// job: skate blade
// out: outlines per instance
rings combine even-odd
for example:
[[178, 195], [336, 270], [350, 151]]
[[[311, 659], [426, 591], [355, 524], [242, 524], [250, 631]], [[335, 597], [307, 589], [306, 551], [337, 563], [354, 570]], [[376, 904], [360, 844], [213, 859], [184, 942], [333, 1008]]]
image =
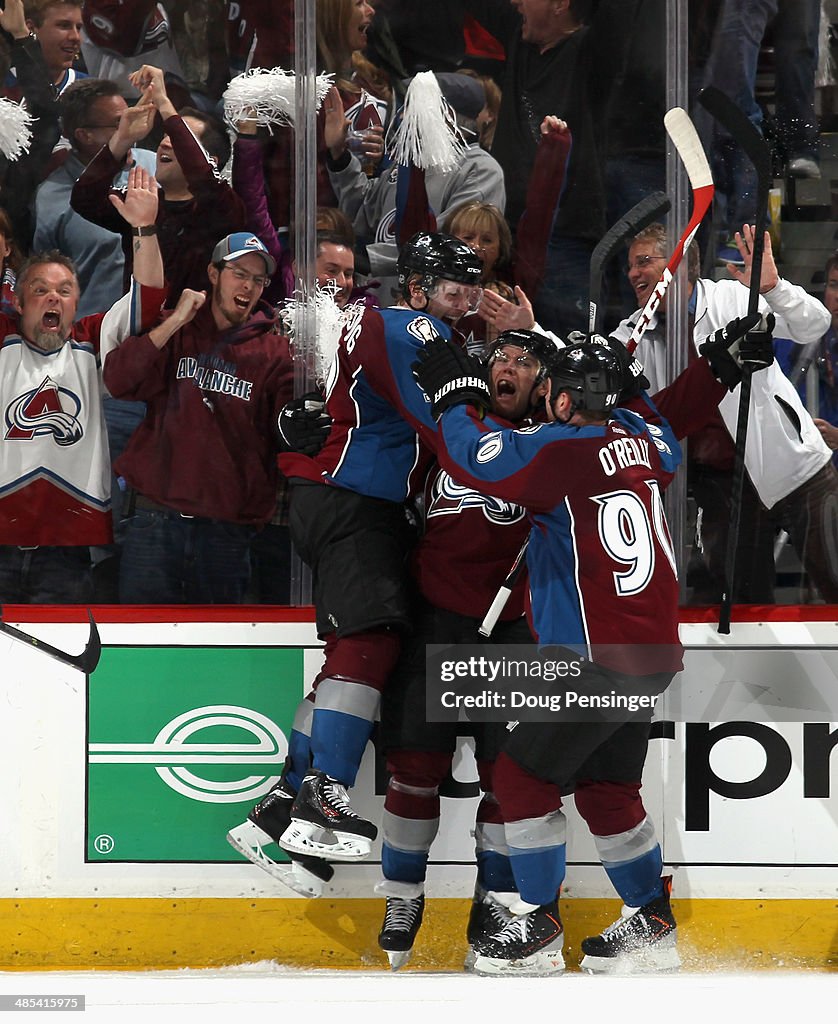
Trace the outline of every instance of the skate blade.
[[391, 971], [397, 971], [408, 963], [411, 958], [412, 953], [412, 949], [404, 951], [385, 951], [388, 958]]
[[295, 892], [307, 898], [317, 898], [323, 895], [324, 882], [301, 865], [294, 863], [290, 864], [278, 863], [269, 857], [264, 851], [263, 847], [274, 842], [271, 836], [249, 820], [227, 832], [227, 839], [231, 846], [252, 863]]
[[672, 946], [628, 953], [615, 957], [599, 957], [586, 954], [580, 964], [580, 970], [589, 974], [621, 976], [644, 974], [656, 974], [677, 973], [682, 965], [676, 946]]
[[292, 822], [280, 838], [279, 846], [289, 852], [343, 862], [353, 862], [365, 859], [371, 853], [371, 841], [351, 834], [323, 829], [305, 822]]
[[472, 970], [475, 974], [486, 976], [528, 976], [539, 977], [558, 976], [565, 970], [565, 963], [561, 950], [549, 950], [537, 953], [527, 957], [516, 960], [510, 960], [488, 957], [476, 952]]

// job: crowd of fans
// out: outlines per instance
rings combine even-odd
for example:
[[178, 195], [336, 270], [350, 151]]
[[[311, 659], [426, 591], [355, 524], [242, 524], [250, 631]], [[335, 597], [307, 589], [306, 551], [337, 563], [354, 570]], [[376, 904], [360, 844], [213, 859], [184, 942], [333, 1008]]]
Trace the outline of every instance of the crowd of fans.
[[[645, 195], [665, 188], [665, 5], [663, 0], [428, 0], [316, 0], [317, 69], [334, 83], [317, 116], [317, 281], [333, 283], [336, 304], [392, 305], [403, 234], [403, 173], [387, 152], [411, 80], [432, 70], [464, 145], [457, 168], [426, 172], [424, 224], [462, 239], [481, 259], [484, 306], [466, 313], [459, 326], [470, 352], [482, 354], [504, 328], [542, 329], [561, 338], [587, 327], [590, 256], [603, 233]], [[22, 102], [31, 115], [32, 142], [22, 157], [0, 157], [0, 248], [6, 353], [16, 344], [41, 344], [16, 326], [30, 256], [41, 266], [66, 265], [74, 294], [62, 298], [70, 348], [89, 343], [71, 324], [110, 311], [131, 288], [139, 235], [116, 201], [132, 167], [154, 174], [158, 200], [153, 224], [162, 257], [167, 312], [189, 309], [197, 325], [224, 296], [223, 262], [253, 235], [266, 252], [250, 272], [225, 264], [240, 280], [247, 325], [256, 314], [281, 342], [282, 378], [271, 383], [269, 408], [293, 394], [293, 366], [281, 306], [296, 295], [293, 128], [265, 128], [252, 118], [225, 119], [224, 92], [233, 78], [250, 70], [294, 67], [294, 0], [134, 0], [130, 5], [104, 0], [7, 0], [0, 15], [3, 98]], [[108, 456], [110, 485], [97, 501], [111, 511], [112, 530], [76, 531], [31, 526], [39, 517], [68, 515], [97, 490], [67, 479], [49, 458], [31, 464], [14, 450], [23, 435], [59, 434], [36, 421], [37, 414], [77, 413], [84, 400], [49, 367], [14, 393], [8, 376], [2, 388], [4, 431], [0, 471], [0, 602], [80, 600], [288, 602], [292, 546], [288, 535], [285, 483], [273, 464], [260, 481], [259, 501], [234, 471], [208, 482], [198, 456], [188, 481], [168, 480], [164, 491], [136, 471], [138, 445], [174, 400], [151, 385], [112, 387], [104, 374], [100, 444]], [[217, 597], [181, 568], [157, 590], [125, 575], [150, 573], [147, 557], [136, 557], [137, 536], [156, 517], [177, 517], [179, 528], [210, 520], [218, 527], [208, 547], [188, 556], [206, 565], [214, 545], [245, 544], [248, 565], [235, 589]], [[776, 117], [790, 117], [785, 172], [811, 178], [819, 174], [814, 94], [818, 39], [813, 30], [816, 2], [806, 7], [807, 79], [796, 78], [794, 103], [777, 103]], [[814, 424], [831, 450], [837, 448], [833, 326], [818, 343], [794, 337], [777, 356], [805, 398], [807, 378], [819, 373]], [[719, 0], [690, 13], [691, 85], [743, 86], [719, 80], [722, 46], [731, 44], [733, 3]], [[732, 236], [751, 215], [749, 185], [730, 174], [718, 232], [705, 232], [706, 246], [740, 264]], [[244, 449], [262, 448], [257, 463], [275, 463], [274, 436], [259, 439], [219, 416], [202, 376], [191, 371], [215, 431], [226, 431], [232, 468]], [[608, 270], [605, 331], [614, 330], [643, 301], [625, 264]], [[43, 587], [30, 576], [34, 562], [73, 547], [74, 588]], [[716, 166], [733, 161], [734, 141], [704, 136]], [[154, 443], [200, 449], [201, 422], [192, 439], [159, 430]], [[233, 372], [220, 349], [205, 365], [228, 375]], [[220, 481], [238, 491], [226, 505], [213, 498]], [[835, 266], [827, 266], [827, 308], [834, 309]], [[176, 470], [168, 449], [160, 454], [159, 478]], [[744, 71], [757, 71], [753, 48], [773, 26], [761, 25]], [[782, 535], [782, 523], [767, 519], [768, 548]], [[222, 345], [238, 320], [213, 324]], [[773, 580], [768, 579], [760, 599], [772, 600]], [[709, 594], [698, 571], [696, 594]], [[771, 17], [789, 19], [783, 2]], [[210, 299], [203, 313], [196, 306], [201, 293]], [[129, 536], [133, 558], [120, 557]], [[99, 430], [98, 412], [84, 430]], [[55, 503], [55, 488], [73, 499]], [[78, 589], [79, 567], [90, 584]], [[161, 548], [148, 558], [169, 559]]]

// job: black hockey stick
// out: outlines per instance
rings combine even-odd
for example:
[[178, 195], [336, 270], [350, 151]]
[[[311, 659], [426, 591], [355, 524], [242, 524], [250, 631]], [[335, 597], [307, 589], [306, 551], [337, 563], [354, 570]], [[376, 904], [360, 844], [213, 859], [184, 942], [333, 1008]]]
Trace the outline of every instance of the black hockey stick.
[[[611, 227], [597, 244], [591, 256], [589, 275], [589, 333], [597, 332], [601, 324], [601, 299], [604, 269], [625, 242], [649, 225], [666, 214], [670, 207], [670, 201], [662, 192], [655, 192], [644, 198], [633, 207]], [[480, 636], [489, 637], [524, 567], [528, 541], [528, 537], [521, 547], [512, 566], [500, 587], [478, 630]]]
[[670, 209], [670, 201], [664, 193], [656, 192], [645, 197], [620, 218], [615, 223], [598, 242], [591, 256], [589, 276], [589, 333], [596, 333], [600, 331], [602, 318], [601, 297], [605, 269], [622, 246], [650, 224], [662, 218]]
[[90, 630], [88, 641], [82, 653], [78, 655], [73, 655], [52, 646], [41, 640], [2, 621], [2, 609], [0, 609], [0, 632], [29, 645], [56, 659], [77, 669], [87, 675], [92, 674], [99, 662], [101, 651], [101, 644], [97, 626], [92, 613], [88, 611]]
[[[759, 130], [727, 95], [714, 87], [706, 87], [699, 95], [698, 100], [742, 148], [754, 167], [757, 175], [756, 208], [749, 289], [748, 314], [758, 313], [759, 295], [769, 192], [771, 185], [771, 164], [769, 147]], [[731, 493], [730, 519], [725, 558], [725, 577], [721, 603], [718, 629], [721, 634], [729, 634], [734, 588], [745, 469], [745, 455], [750, 405], [752, 369], [746, 362], [742, 367]]]

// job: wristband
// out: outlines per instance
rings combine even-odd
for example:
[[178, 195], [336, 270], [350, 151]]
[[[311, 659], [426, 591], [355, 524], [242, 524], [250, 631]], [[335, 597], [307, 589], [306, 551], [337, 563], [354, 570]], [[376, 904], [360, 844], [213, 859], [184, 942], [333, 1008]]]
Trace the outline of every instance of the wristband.
[[147, 237], [157, 235], [157, 224], [145, 226], [136, 226], [132, 227], [132, 235], [135, 237]]

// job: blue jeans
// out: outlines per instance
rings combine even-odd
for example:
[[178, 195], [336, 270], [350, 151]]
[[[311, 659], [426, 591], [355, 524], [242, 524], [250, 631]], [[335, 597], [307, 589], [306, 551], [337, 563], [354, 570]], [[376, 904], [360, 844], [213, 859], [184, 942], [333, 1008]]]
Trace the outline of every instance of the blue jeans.
[[553, 237], [548, 244], [543, 284], [534, 303], [534, 313], [541, 326], [566, 338], [569, 332], [574, 330], [587, 331], [589, 318], [589, 292], [590, 260], [595, 243], [581, 239], [568, 237]]
[[[112, 465], [124, 451], [134, 431], [144, 418], [146, 410], [145, 402], [118, 400], [106, 395], [103, 400], [103, 408], [107, 429], [109, 453]], [[115, 474], [112, 474], [112, 504], [115, 540], [118, 545], [121, 541], [123, 528], [122, 521], [124, 517], [125, 493]]]
[[779, 0], [773, 34], [776, 75], [775, 95], [776, 103], [775, 116], [779, 138], [788, 156], [803, 155], [813, 157], [817, 156], [819, 128], [814, 106], [815, 89], [814, 84], [818, 61], [820, 26], [820, 0]]
[[251, 550], [252, 580], [249, 597], [253, 603], [286, 605], [290, 603], [292, 546], [289, 526], [271, 523], [267, 525], [255, 536]]
[[119, 594], [121, 603], [144, 604], [238, 604], [244, 601], [250, 581], [250, 548], [255, 528], [197, 517], [187, 518], [175, 513], [138, 510], [127, 522], [120, 563]]
[[45, 546], [34, 548], [21, 548], [13, 546], [0, 546], [0, 604], [12, 603], [29, 604], [89, 604], [92, 599], [92, 580], [89, 548], [76, 546]]
[[[814, 79], [817, 62], [820, 15], [820, 0], [724, 0], [711, 55], [705, 70], [704, 84], [715, 86], [731, 98], [761, 131], [764, 116], [755, 96], [756, 73], [761, 45], [768, 26], [774, 18], [776, 119], [779, 134], [789, 155], [815, 155], [817, 151], [817, 121], [814, 111]], [[754, 221], [756, 180], [752, 165], [738, 144], [699, 106], [695, 112], [695, 123], [711, 160], [717, 198], [726, 202], [725, 220], [728, 232], [739, 231], [744, 223]]]

